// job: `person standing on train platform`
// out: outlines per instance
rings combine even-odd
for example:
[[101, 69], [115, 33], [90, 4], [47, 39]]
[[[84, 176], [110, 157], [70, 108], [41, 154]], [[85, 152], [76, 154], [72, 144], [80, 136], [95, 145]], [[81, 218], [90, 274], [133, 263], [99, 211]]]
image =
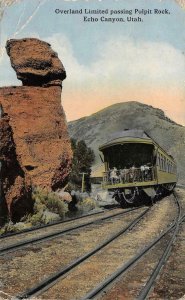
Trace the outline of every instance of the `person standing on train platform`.
[[142, 164], [140, 168], [141, 174], [141, 181], [143, 182], [145, 179], [145, 166], [143, 165]]
[[129, 181], [129, 177], [128, 179], [129, 175], [129, 167], [128, 169], [125, 165], [124, 170], [124, 179], [125, 183]]
[[112, 184], [116, 183], [119, 179], [118, 174], [117, 176], [117, 171], [118, 171], [116, 167], [113, 167], [113, 168], [110, 173], [110, 177], [111, 183]]
[[148, 165], [149, 164], [145, 165], [144, 166], [145, 170], [144, 171], [144, 175], [145, 181], [149, 180], [149, 176], [150, 168]]
[[135, 181], [136, 173], [136, 169], [134, 164], [130, 169], [130, 178], [131, 182], [134, 182]]
[[120, 182], [126, 183], [128, 181], [128, 177], [129, 169], [126, 168], [126, 166], [122, 169], [120, 169], [120, 173], [119, 178], [120, 176]]

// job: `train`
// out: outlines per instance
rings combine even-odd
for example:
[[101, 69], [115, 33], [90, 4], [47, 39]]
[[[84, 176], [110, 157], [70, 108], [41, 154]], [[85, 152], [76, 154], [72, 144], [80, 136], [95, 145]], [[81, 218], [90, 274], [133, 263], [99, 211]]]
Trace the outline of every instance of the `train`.
[[104, 168], [102, 186], [103, 189], [107, 189], [121, 206], [139, 203], [143, 197], [150, 199], [152, 203], [161, 196], [174, 190], [177, 180], [177, 167], [174, 158], [169, 154], [152, 138], [146, 133], [148, 132], [138, 129], [133, 129], [131, 130], [125, 130], [112, 134], [108, 141], [99, 147], [99, 151], [103, 154], [102, 160], [104, 163]]

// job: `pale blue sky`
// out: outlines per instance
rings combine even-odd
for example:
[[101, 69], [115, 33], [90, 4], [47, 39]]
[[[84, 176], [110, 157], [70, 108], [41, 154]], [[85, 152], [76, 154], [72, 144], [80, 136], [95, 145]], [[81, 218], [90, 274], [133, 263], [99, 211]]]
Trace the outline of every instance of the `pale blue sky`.
[[[113, 0], [106, 0], [100, 1], [92, 0], [88, 1], [80, 0], [75, 1], [53, 0], [46, 0], [45, 4], [42, 5], [32, 20], [28, 25], [20, 34], [16, 35], [16, 38], [20, 38], [24, 36], [29, 36], [31, 32], [36, 33], [43, 39], [48, 37], [55, 33], [64, 33], [72, 42], [77, 59], [83, 63], [88, 63], [89, 59], [96, 59], [96, 44], [103, 40], [107, 40], [111, 36], [120, 36], [118, 35], [130, 36], [136, 40], [160, 41], [169, 43], [179, 49], [184, 50], [185, 34], [184, 26], [185, 26], [185, 13], [174, 0], [167, 0], [163, 1], [155, 0], [121, 0], [117, 1]], [[112, 9], [130, 9], [134, 8], [143, 9], [156, 9], [154, 8], [162, 9], [169, 8], [171, 15], [154, 15], [145, 16], [145, 21], [142, 23], [131, 24], [129, 23], [125, 24], [119, 23], [115, 24], [105, 23], [83, 23], [80, 15], [58, 15], [54, 12], [55, 8], [66, 9], [78, 9], [82, 8], [99, 9], [103, 9], [107, 8]], [[11, 6], [6, 10], [2, 25], [3, 33], [8, 36], [11, 37], [14, 32], [18, 17], [22, 12], [25, 9], [22, 23], [28, 18], [38, 4], [39, 0], [23, 0], [17, 4]]]
[[[185, 103], [184, 98], [185, 66], [184, 61], [185, 29], [185, 11], [173, 0], [99, 0], [79, 0], [75, 1], [55, 0], [21, 0], [5, 10], [1, 25], [1, 47], [3, 48], [8, 38], [36, 37], [50, 42], [53, 49], [57, 51], [66, 69], [68, 77], [64, 83], [63, 102], [68, 119], [75, 119], [86, 114], [92, 113], [99, 109], [117, 102], [135, 100], [161, 107], [170, 117], [179, 122], [185, 124]], [[83, 23], [83, 15], [63, 15], [54, 13], [56, 8], [63, 9], [130, 9], [166, 9], [170, 10], [170, 15], [148, 15], [143, 17], [144, 22], [138, 23], [131, 22], [119, 23]], [[20, 84], [16, 79], [15, 73], [11, 68], [5, 52], [0, 61], [0, 85]], [[37, 10], [36, 8], [41, 1], [41, 7]], [[80, 109], [82, 104], [84, 110]], [[19, 33], [15, 34], [18, 29]], [[123, 17], [119, 15], [115, 17]]]

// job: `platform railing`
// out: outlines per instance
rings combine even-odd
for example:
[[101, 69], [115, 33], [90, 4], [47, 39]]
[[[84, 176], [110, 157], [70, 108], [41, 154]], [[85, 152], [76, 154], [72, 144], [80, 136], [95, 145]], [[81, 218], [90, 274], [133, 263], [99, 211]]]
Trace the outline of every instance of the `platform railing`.
[[108, 184], [106, 185], [122, 183], [123, 184], [125, 183], [142, 182], [152, 181], [156, 179], [155, 178], [154, 167], [149, 167], [145, 170], [141, 170], [141, 168], [136, 168], [124, 169], [112, 170], [104, 172], [103, 173], [103, 184]]

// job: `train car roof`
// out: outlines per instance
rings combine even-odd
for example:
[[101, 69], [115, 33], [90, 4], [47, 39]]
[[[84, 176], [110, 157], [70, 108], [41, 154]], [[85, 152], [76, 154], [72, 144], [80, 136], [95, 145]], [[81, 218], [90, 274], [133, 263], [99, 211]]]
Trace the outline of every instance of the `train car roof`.
[[135, 138], [147, 140], [151, 142], [152, 142], [152, 138], [144, 131], [139, 129], [133, 129], [131, 130], [127, 130], [116, 132], [110, 135], [105, 143], [98, 148], [100, 149], [105, 148], [112, 145], [115, 142], [121, 142], [125, 140], [125, 138]]
[[172, 160], [174, 160], [173, 156], [167, 153], [167, 151], [160, 146], [159, 146], [157, 142], [144, 131], [140, 129], [132, 129], [130, 130], [125, 130], [117, 132], [114, 133], [109, 136], [106, 142], [99, 147], [99, 149], [100, 151], [111, 146], [121, 143], [125, 141], [130, 138], [131, 139], [138, 139], [141, 143], [142, 139], [144, 143], [154, 144], [167, 154], [167, 155], [171, 157]]
[[116, 132], [112, 134], [111, 135], [108, 140], [112, 140], [123, 137], [131, 137], [138, 138], [151, 139], [151, 137], [144, 131], [139, 129], [135, 129], [127, 130], [127, 129], [123, 131]]

